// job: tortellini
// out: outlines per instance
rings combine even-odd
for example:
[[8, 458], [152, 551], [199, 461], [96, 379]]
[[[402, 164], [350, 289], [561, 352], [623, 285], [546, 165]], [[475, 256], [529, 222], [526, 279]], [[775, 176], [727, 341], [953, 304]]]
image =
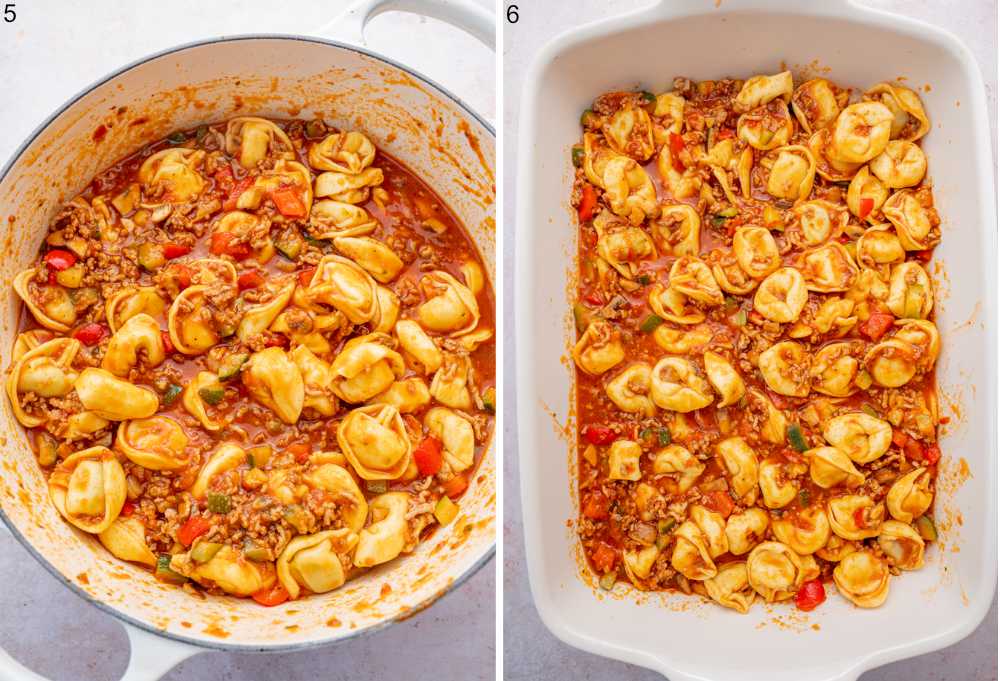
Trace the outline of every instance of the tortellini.
[[812, 389], [816, 392], [836, 397], [846, 397], [857, 391], [856, 380], [860, 366], [858, 356], [862, 349], [859, 343], [844, 341], [827, 344], [819, 349], [814, 356], [810, 370], [812, 381]]
[[766, 228], [749, 226], [737, 229], [733, 238], [733, 251], [740, 266], [748, 276], [757, 279], [763, 279], [778, 269], [781, 265], [781, 260], [775, 240]]
[[35, 269], [29, 269], [17, 274], [12, 283], [12, 287], [25, 304], [35, 319], [41, 326], [59, 333], [66, 333], [77, 320], [77, 313], [67, 290], [60, 286], [51, 284], [40, 285], [33, 281], [36, 276]]
[[345, 173], [333, 171], [324, 172], [316, 178], [314, 186], [314, 194], [318, 197], [328, 197], [334, 201], [353, 204], [360, 204], [366, 202], [371, 195], [372, 188], [381, 186], [384, 181], [383, 169], [370, 167], [358, 173]]
[[885, 514], [885, 506], [880, 502], [876, 502], [868, 496], [857, 494], [852, 494], [831, 498], [827, 503], [827, 512], [831, 528], [838, 536], [848, 540], [861, 540], [877, 536]]
[[603, 320], [596, 320], [591, 322], [573, 349], [573, 357], [580, 369], [591, 375], [597, 376], [609, 370], [620, 363], [625, 359], [625, 354], [619, 333], [615, 327]]
[[850, 163], [863, 163], [871, 160], [883, 152], [889, 142], [893, 115], [887, 107], [877, 102], [859, 102], [846, 106], [838, 116], [833, 127], [829, 152], [833, 159]]
[[768, 151], [788, 144], [794, 129], [794, 124], [784, 100], [773, 100], [769, 103], [761, 105], [740, 116], [737, 125], [737, 136], [752, 147], [762, 151]]
[[395, 332], [403, 355], [409, 363], [422, 373], [429, 376], [439, 369], [443, 361], [443, 355], [438, 347], [417, 322], [403, 318], [396, 323]]
[[154, 415], [159, 405], [159, 400], [152, 391], [126, 381], [103, 369], [87, 368], [82, 371], [74, 382], [74, 388], [84, 408], [103, 418], [114, 421], [145, 418]]
[[894, 315], [901, 318], [918, 319], [924, 319], [929, 315], [934, 303], [934, 291], [929, 277], [925, 269], [917, 263], [912, 261], [908, 261], [895, 266], [892, 270], [889, 285], [889, 295], [886, 301], [886, 305]]
[[911, 142], [899, 140], [893, 140], [888, 143], [884, 151], [870, 162], [871, 171], [887, 188], [896, 189], [918, 185], [923, 178], [927, 169], [926, 157], [920, 147]]
[[777, 509], [788, 505], [796, 496], [798, 492], [798, 487], [795, 475], [800, 472], [801, 465], [786, 463], [771, 459], [766, 459], [760, 463], [758, 473], [758, 480], [764, 505], [768, 508]]
[[653, 127], [648, 112], [643, 108], [632, 105], [628, 105], [621, 108], [609, 117], [603, 127], [605, 137], [612, 149], [618, 153], [632, 158], [637, 161], [646, 161], [654, 152]]
[[690, 519], [681, 524], [675, 532], [675, 543], [671, 558], [671, 566], [687, 578], [693, 580], [705, 580], [716, 576], [718, 572], [714, 559], [728, 551], [728, 542], [725, 531], [725, 522], [721, 515], [702, 506], [696, 505], [690, 508]]
[[272, 295], [269, 300], [249, 306], [244, 310], [242, 318], [237, 328], [237, 337], [243, 341], [247, 341], [264, 332], [275, 321], [291, 300], [295, 289], [295, 281], [283, 281], [279, 279], [269, 283], [268, 287]]
[[475, 432], [470, 421], [458, 414], [458, 412], [442, 407], [434, 407], [427, 411], [424, 417], [424, 424], [428, 431], [440, 440], [442, 444], [442, 456], [453, 472], [461, 472], [471, 467], [474, 463], [475, 449]]
[[818, 246], [840, 235], [849, 220], [849, 215], [841, 205], [818, 199], [797, 204], [793, 209], [796, 222], [792, 227], [792, 233], [800, 234], [803, 243], [808, 246]]
[[660, 216], [651, 224], [651, 230], [654, 241], [662, 252], [678, 256], [698, 256], [700, 251], [700, 238], [701, 220], [698, 213], [688, 204], [661, 205]]
[[809, 355], [802, 345], [794, 341], [783, 341], [773, 345], [760, 354], [758, 361], [758, 367], [768, 387], [778, 394], [796, 397], [807, 397], [810, 390], [809, 372], [810, 364]]
[[812, 554], [826, 545], [832, 533], [826, 512], [822, 505], [815, 505], [797, 512], [784, 514], [783, 516], [772, 521], [771, 527], [776, 539], [784, 544], [800, 555]]
[[834, 581], [839, 593], [859, 607], [874, 608], [883, 604], [888, 595], [889, 577], [888, 566], [869, 551], [856, 551], [843, 558], [834, 569], [833, 574]]
[[752, 501], [757, 487], [759, 475], [759, 465], [757, 455], [742, 437], [732, 437], [720, 441], [716, 446], [716, 451], [722, 462], [725, 469], [729, 476], [731, 488], [740, 499], [749, 497], [748, 501]]
[[204, 498], [212, 481], [216, 476], [224, 474], [237, 468], [246, 462], [247, 458], [246, 451], [233, 443], [225, 443], [220, 446], [208, 459], [199, 472], [197, 477], [190, 490], [191, 495], [196, 499]]
[[930, 129], [930, 124], [918, 95], [912, 90], [897, 84], [881, 83], [867, 90], [865, 97], [871, 100], [880, 102], [889, 109], [892, 115], [891, 132], [891, 138], [912, 142], [926, 134]]
[[56, 466], [49, 478], [49, 493], [53, 503], [65, 519], [78, 528], [94, 535], [106, 531], [119, 515], [126, 499], [126, 483], [124, 469], [113, 452], [104, 446], [96, 446], [75, 453], [67, 457]]
[[633, 225], [637, 225], [647, 218], [655, 215], [658, 206], [655, 188], [650, 177], [642, 167], [632, 159], [624, 156], [616, 156], [606, 163], [602, 179], [609, 205], [615, 214], [628, 219]]
[[390, 405], [375, 404], [354, 408], [340, 424], [337, 431], [337, 439], [339, 446], [358, 475], [364, 480], [392, 480], [401, 477], [409, 465], [411, 454], [411, 444], [404, 424], [398, 410]]
[[750, 507], [743, 511], [733, 514], [728, 518], [725, 530], [730, 553], [737, 556], [746, 554], [763, 539], [769, 527], [770, 517], [767, 512], [758, 507]]
[[848, 187], [846, 202], [851, 213], [860, 218], [873, 222], [889, 196], [889, 192], [886, 186], [875, 176], [871, 173], [868, 166], [863, 166], [852, 178]]
[[849, 488], [859, 487], [864, 481], [864, 476], [860, 473], [846, 454], [836, 447], [819, 447], [807, 451], [805, 455], [809, 461], [809, 471], [812, 482], [818, 486], [827, 489], [840, 485]]
[[98, 534], [99, 541], [116, 557], [123, 560], [155, 566], [157, 559], [148, 546], [145, 537], [145, 528], [141, 521], [134, 517], [127, 518], [119, 516], [108, 527]]
[[[682, 494], [690, 489], [707, 467], [693, 456], [689, 450], [679, 444], [671, 444], [660, 449], [655, 453], [653, 461], [653, 474], [668, 476], [672, 483], [668, 488], [671, 493]], [[638, 459], [635, 459], [635, 470], [638, 470]], [[635, 448], [631, 453], [636, 454]], [[637, 453], [641, 456], [641, 450]]]
[[340, 237], [355, 237], [367, 235], [376, 230], [378, 223], [370, 213], [362, 207], [350, 203], [335, 201], [328, 198], [314, 202], [310, 215], [310, 224], [316, 237], [320, 239], [332, 239]]
[[103, 368], [120, 377], [128, 376], [130, 370], [142, 361], [146, 367], [156, 367], [165, 360], [166, 355], [159, 325], [152, 317], [144, 313], [139, 313], [127, 320], [114, 334], [109, 342], [102, 364]]
[[853, 258], [844, 246], [836, 242], [831, 242], [820, 247], [805, 252], [802, 256], [801, 270], [805, 284], [808, 290], [826, 293], [846, 291], [851, 287], [858, 273], [858, 269]]
[[678, 293], [689, 299], [708, 306], [714, 306], [723, 304], [723, 296], [708, 266], [700, 259], [686, 256], [682, 256], [675, 261], [671, 267], [669, 275], [669, 286], [670, 290]]
[[936, 217], [923, 205], [916, 192], [909, 189], [902, 189], [893, 193], [882, 205], [882, 213], [893, 225], [904, 249], [908, 251], [929, 249], [936, 245], [940, 239], [940, 231], [936, 224]]
[[312, 145], [309, 150], [308, 157], [310, 166], [317, 170], [326, 171], [336, 171], [341, 173], [358, 174], [371, 165], [374, 160], [376, 152], [374, 145], [365, 135], [356, 131], [330, 134], [318, 143]]
[[872, 270], [878, 271], [881, 278], [888, 279], [891, 266], [902, 263], [905, 259], [906, 254], [896, 234], [886, 225], [878, 225], [868, 229], [859, 237], [856, 243], [856, 259], [860, 266]]
[[224, 545], [207, 561], [202, 563], [192, 560], [189, 554], [178, 554], [173, 556], [170, 563], [171, 569], [192, 579], [201, 584], [214, 586], [229, 594], [237, 596], [250, 596], [274, 585], [276, 581], [275, 569], [271, 563], [257, 562], [245, 559], [241, 552], [229, 545]]
[[206, 285], [193, 285], [182, 291], [174, 300], [168, 312], [168, 330], [172, 345], [177, 351], [187, 355], [201, 355], [217, 344], [221, 338], [210, 313], [207, 296], [211, 289]]
[[895, 520], [888, 520], [883, 523], [877, 541], [884, 554], [888, 557], [891, 565], [903, 570], [915, 570], [923, 567], [925, 542], [918, 532], [911, 525]]
[[793, 112], [805, 131], [810, 134], [819, 129], [825, 128], [837, 118], [846, 99], [847, 93], [823, 78], [817, 78], [806, 81], [797, 87], [791, 97], [791, 104]]
[[[625, 226], [607, 230], [598, 237], [597, 250], [598, 255], [614, 268], [624, 277], [630, 279], [634, 278], [637, 272], [638, 263], [643, 260], [651, 259], [656, 257], [656, 249], [652, 239], [644, 230], [637, 227]], [[597, 220], [595, 225], [601, 221]]]
[[46, 420], [44, 416], [33, 413], [29, 404], [27, 411], [20, 397], [28, 393], [43, 397], [63, 397], [72, 391], [78, 375], [73, 368], [73, 362], [81, 348], [80, 342], [74, 339], [62, 338], [54, 338], [26, 352], [19, 358], [7, 377], [6, 388], [15, 416], [22, 425], [28, 428], [32, 428], [42, 425]]
[[780, 323], [786, 323], [796, 321], [801, 313], [808, 299], [808, 290], [803, 276], [796, 268], [784, 267], [768, 275], [761, 283], [754, 297], [754, 309], [767, 319]]
[[254, 354], [244, 365], [241, 374], [243, 384], [254, 399], [271, 409], [284, 423], [293, 424], [297, 422], [304, 406], [305, 388], [302, 376], [298, 368], [285, 351], [279, 347], [270, 347]]
[[889, 423], [864, 412], [849, 412], [835, 417], [826, 422], [823, 428], [823, 435], [826, 441], [842, 452], [854, 462], [860, 464], [870, 463], [885, 454], [892, 442], [892, 429]]
[[343, 585], [346, 580], [345, 562], [350, 560], [349, 554], [359, 541], [359, 536], [347, 528], [336, 530], [329, 530], [310, 535], [301, 535], [292, 539], [284, 549], [276, 564], [277, 578], [292, 599], [297, 599], [305, 588], [314, 593], [326, 593]]
[[148, 191], [159, 191], [164, 201], [168, 203], [183, 203], [197, 198], [205, 188], [205, 181], [199, 171], [207, 155], [204, 151], [176, 147], [162, 150], [151, 155], [139, 167], [138, 178]]
[[266, 119], [253, 117], [238, 117], [230, 120], [227, 127], [225, 138], [226, 153], [238, 157], [241, 166], [246, 169], [254, 169], [270, 152], [294, 155], [294, 148], [290, 140], [281, 128]]
[[757, 545], [750, 553], [746, 562], [748, 578], [751, 587], [769, 603], [789, 599], [795, 595], [803, 582], [814, 577], [813, 572], [817, 572], [810, 557], [802, 557], [785, 544], [777, 541], [768, 541]]
[[747, 613], [753, 603], [756, 594], [749, 582], [746, 562], [733, 562], [722, 565], [715, 576], [704, 581], [704, 588], [711, 599], [724, 606], [734, 609], [741, 613]]
[[118, 430], [115, 447], [134, 463], [151, 470], [175, 470], [185, 468], [192, 458], [187, 448], [189, 438], [180, 424], [167, 416], [156, 415], [151, 417], [131, 420], [122, 424]]
[[108, 299], [105, 305], [106, 316], [111, 332], [115, 334], [123, 324], [136, 315], [143, 313], [154, 318], [162, 314], [166, 307], [165, 302], [154, 287], [138, 287], [133, 289], [124, 289]]
[[330, 365], [319, 358], [305, 345], [299, 345], [287, 355], [299, 370], [302, 379], [304, 392], [303, 403], [303, 408], [312, 410], [323, 416], [333, 416], [339, 409], [338, 400], [332, 389], [332, 385], [335, 379], [335, 375]]
[[354, 565], [358, 567], [370, 567], [387, 562], [395, 558], [402, 552], [407, 540], [408, 530], [406, 516], [409, 507], [410, 495], [404, 492], [391, 492], [377, 496], [370, 504], [372, 523], [361, 531], [354, 557]]
[[640, 459], [642, 455], [642, 451], [638, 443], [630, 440], [616, 440], [608, 449], [608, 480], [627, 480], [636, 481], [641, 479]]
[[430, 388], [431, 395], [438, 402], [446, 406], [463, 410], [470, 410], [473, 405], [469, 387], [470, 379], [473, 369], [468, 355], [445, 353], [443, 364], [434, 375]]
[[656, 408], [651, 396], [652, 384], [652, 368], [644, 362], [637, 362], [628, 366], [605, 386], [605, 390], [608, 397], [622, 411], [652, 416], [655, 414]]
[[735, 404], [742, 398], [746, 391], [746, 386], [741, 376], [729, 361], [721, 355], [711, 351], [703, 353], [703, 358], [706, 376], [709, 382], [722, 399], [718, 402], [717, 407], [721, 408]]
[[886, 505], [892, 518], [907, 524], [926, 512], [933, 500], [932, 481], [929, 471], [924, 467], [919, 467], [898, 478], [890, 488], [886, 498]]
[[744, 82], [733, 103], [733, 107], [736, 112], [745, 112], [778, 98], [787, 103], [791, 100], [793, 91], [793, 78], [791, 72], [787, 70], [772, 76], [757, 75], [750, 78]]
[[395, 279], [404, 266], [403, 262], [392, 249], [382, 242], [367, 236], [353, 236], [351, 237], [338, 237], [333, 239], [333, 243], [336, 249], [365, 269], [376, 280], [383, 283], [387, 283]]
[[627, 575], [636, 586], [643, 588], [639, 581], [648, 578], [652, 570], [653, 565], [660, 552], [658, 547], [654, 544], [638, 550], [623, 551], [623, 565]]
[[353, 404], [364, 402], [387, 389], [392, 383], [403, 375], [405, 368], [403, 358], [392, 348], [396, 345], [392, 338], [383, 334], [370, 334], [356, 337], [347, 342], [331, 364], [333, 379], [330, 384], [331, 389], [340, 399]]
[[649, 393], [653, 403], [664, 409], [685, 413], [702, 408], [712, 403], [713, 398], [711, 386], [700, 374], [697, 368], [688, 360], [678, 357], [665, 357], [658, 362], [650, 374], [650, 388]]
[[811, 152], [807, 147], [799, 145], [791, 145], [778, 148], [762, 160], [761, 165], [768, 171], [766, 187], [768, 193], [777, 198], [793, 201], [807, 198], [812, 190], [816, 169], [816, 163]]
[[209, 432], [216, 432], [222, 429], [225, 425], [223, 421], [217, 420], [210, 414], [206, 403], [201, 396], [202, 390], [206, 389], [221, 388], [217, 374], [201, 370], [186, 386], [182, 394], [182, 404], [187, 412], [198, 420], [201, 426]]
[[327, 255], [320, 260], [307, 288], [308, 297], [313, 301], [336, 308], [355, 324], [361, 324], [370, 321], [376, 314], [378, 302], [375, 282], [369, 274], [352, 260], [336, 255]]
[[418, 318], [422, 326], [429, 331], [453, 336], [461, 336], [474, 330], [478, 324], [480, 316], [478, 304], [471, 290], [448, 273], [439, 270], [428, 273], [421, 278], [420, 284], [426, 300], [417, 309]]

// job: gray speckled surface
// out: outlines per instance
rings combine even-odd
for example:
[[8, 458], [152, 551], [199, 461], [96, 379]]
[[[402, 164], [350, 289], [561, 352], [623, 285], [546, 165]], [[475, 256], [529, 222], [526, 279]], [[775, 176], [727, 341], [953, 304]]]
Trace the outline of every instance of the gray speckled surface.
[[[516, 360], [511, 336], [505, 337], [504, 390], [505, 417], [504, 506], [504, 678], [513, 681], [544, 678], [548, 681], [626, 679], [633, 681], [655, 681], [663, 678], [657, 673], [576, 650], [556, 639], [543, 625], [532, 603], [524, 561], [521, 510], [519, 493], [514, 382]], [[504, 267], [507, 273], [513, 272], [515, 195], [512, 169], [516, 168], [518, 105], [525, 71], [539, 48], [558, 33], [572, 26], [651, 4], [643, 0], [577, 0], [573, 2], [521, 2], [519, 24], [505, 27], [504, 62], [504, 162], [506, 171], [503, 192], [505, 222]], [[996, 147], [997, 7], [995, 2], [975, 0], [940, 2], [933, 0], [860, 0], [864, 4], [922, 19], [953, 32], [973, 51], [983, 72], [990, 108], [994, 155]], [[860, 681], [995, 681], [997, 677], [997, 605], [995, 601], [989, 615], [970, 637], [944, 650], [888, 665], [865, 673]], [[513, 284], [509, 276], [504, 291], [504, 319], [513, 320]]]
[[[88, 3], [30, 0], [16, 2], [17, 19], [14, 24], [0, 23], [0, 105], [0, 164], [5, 161], [32, 129], [73, 94], [110, 71], [137, 58], [172, 45], [225, 34], [271, 32], [313, 34], [347, 4], [346, 0], [206, 2], [198, 0], [176, 0], [168, 3], [121, 0]], [[163, 678], [168, 681], [211, 679], [215, 681], [326, 679], [361, 681], [391, 678], [477, 681], [494, 678], [496, 562], [492, 560], [462, 586], [419, 615], [380, 632], [335, 647], [288, 654], [258, 655], [219, 653], [200, 654], [182, 663]], [[0, 529], [0, 637], [0, 643], [18, 660], [51, 679], [61, 681], [107, 681], [121, 677], [128, 659], [128, 640], [116, 621], [72, 595], [36, 563], [5, 529]], [[495, 118], [495, 63], [492, 54], [473, 39], [445, 25], [406, 14], [392, 13], [375, 18], [367, 30], [368, 46], [431, 76], [489, 118]], [[465, 69], [452, 68], [454, 53], [463, 54]], [[490, 8], [490, 0], [475, 0]]]

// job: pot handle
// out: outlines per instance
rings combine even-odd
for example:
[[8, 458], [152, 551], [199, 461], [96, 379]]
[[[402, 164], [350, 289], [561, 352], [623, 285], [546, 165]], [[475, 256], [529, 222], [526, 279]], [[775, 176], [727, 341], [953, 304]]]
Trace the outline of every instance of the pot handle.
[[358, 45], [365, 45], [364, 32], [365, 27], [370, 20], [379, 14], [390, 11], [404, 11], [429, 17], [443, 21], [463, 30], [479, 40], [495, 52], [496, 28], [495, 18], [485, 9], [469, 0], [357, 0], [341, 14], [317, 30], [318, 35], [342, 39]]
[[[128, 624], [123, 624], [130, 643], [130, 655], [128, 665], [120, 681], [157, 681], [167, 672], [182, 661], [202, 651], [199, 648], [155, 635]], [[50, 681], [44, 677], [30, 670], [15, 659], [5, 650], [0, 647], [0, 681]]]

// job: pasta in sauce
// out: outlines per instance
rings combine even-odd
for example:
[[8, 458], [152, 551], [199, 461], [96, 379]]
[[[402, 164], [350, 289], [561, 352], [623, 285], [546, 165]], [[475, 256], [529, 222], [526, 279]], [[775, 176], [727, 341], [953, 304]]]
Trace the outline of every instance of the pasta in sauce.
[[626, 579], [639, 589], [693, 592], [745, 614], [757, 598], [767, 602], [792, 600], [804, 611], [824, 601], [828, 582], [859, 607], [877, 607], [886, 600], [891, 576], [922, 566], [925, 547], [937, 538], [931, 511], [940, 452], [934, 368], [941, 342], [934, 320], [934, 288], [926, 267], [941, 234], [920, 140], [930, 127], [918, 94], [895, 83], [882, 83], [860, 92], [821, 78], [798, 83], [787, 73], [699, 82], [677, 77], [670, 93], [612, 92], [599, 96], [581, 118], [583, 135], [572, 154], [577, 171], [571, 199], [579, 217], [579, 275], [575, 302], [580, 515], [577, 528], [587, 558], [605, 590]]
[[148, 566], [161, 581], [255, 600], [266, 606], [335, 589], [365, 570], [411, 552], [437, 526], [452, 523], [492, 432], [495, 411], [493, 295], [474, 243], [428, 187], [359, 132], [335, 130], [318, 121], [280, 121], [243, 117], [168, 136], [107, 169], [56, 215], [35, 263], [13, 282], [26, 310], [5, 387], [16, 417], [24, 425], [48, 479], [51, 499], [63, 517], [121, 559]]

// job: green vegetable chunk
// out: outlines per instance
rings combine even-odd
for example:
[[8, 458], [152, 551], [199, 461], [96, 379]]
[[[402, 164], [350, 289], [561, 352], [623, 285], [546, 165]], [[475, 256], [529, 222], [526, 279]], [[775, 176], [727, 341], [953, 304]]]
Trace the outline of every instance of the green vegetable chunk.
[[644, 333], [651, 333], [665, 321], [662, 318], [654, 314], [650, 314], [640, 325], [639, 329]]
[[153, 273], [158, 269], [165, 264], [166, 260], [162, 247], [158, 244], [147, 242], [139, 245], [137, 252], [137, 260], [139, 265], [148, 272]]
[[270, 554], [267, 549], [258, 545], [251, 540], [247, 539], [244, 543], [243, 552], [244, 557], [251, 561], [260, 562], [265, 562], [270, 560]]
[[485, 409], [491, 413], [496, 413], [496, 392], [494, 387], [489, 387], [484, 392], [482, 398]]
[[229, 495], [209, 492], [207, 496], [207, 506], [209, 511], [214, 513], [223, 514], [228, 513], [231, 508], [231, 500]]
[[170, 554], [163, 554], [158, 557], [154, 575], [160, 580], [164, 582], [176, 585], [180, 585], [187, 582], [187, 578], [170, 568], [171, 558]]
[[202, 400], [208, 404], [213, 405], [219, 404], [223, 399], [225, 392], [224, 388], [220, 385], [213, 386], [206, 386], [199, 389], [198, 393]]
[[578, 168], [583, 166], [585, 155], [583, 147], [579, 145], [574, 145], [572, 149], [571, 156], [573, 165]]
[[608, 572], [602, 576], [599, 582], [600, 587], [605, 590], [612, 590], [617, 580], [617, 575], [613, 572]]
[[928, 515], [924, 515], [917, 518], [915, 522], [916, 530], [925, 541], [936, 541], [938, 537], [935, 525], [932, 519]]
[[219, 367], [218, 375], [221, 380], [228, 380], [238, 375], [242, 366], [249, 358], [249, 354], [245, 353], [234, 353], [226, 356]]
[[170, 384], [164, 392], [161, 401], [164, 406], [170, 406], [179, 398], [183, 391], [181, 387], [175, 384]]
[[672, 441], [672, 436], [670, 430], [667, 428], [660, 428], [658, 431], [658, 439], [660, 446], [664, 447], [670, 445]]
[[201, 564], [208, 562], [216, 555], [223, 545], [219, 543], [202, 541], [196, 544], [192, 549], [190, 555], [191, 559], [195, 562]]
[[796, 424], [792, 424], [788, 426], [786, 434], [789, 443], [792, 448], [799, 452], [805, 452], [808, 448], [804, 437], [800, 427]]

